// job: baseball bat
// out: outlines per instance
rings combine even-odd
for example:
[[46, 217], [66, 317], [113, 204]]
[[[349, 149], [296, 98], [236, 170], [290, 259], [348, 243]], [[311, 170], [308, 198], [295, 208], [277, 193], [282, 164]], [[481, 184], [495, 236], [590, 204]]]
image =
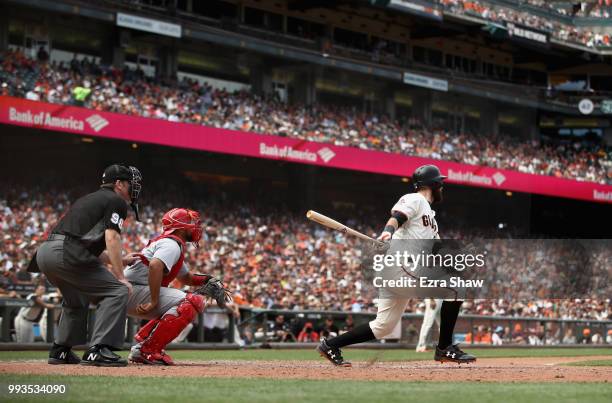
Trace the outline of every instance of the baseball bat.
[[385, 243], [368, 236], [345, 225], [324, 215], [312, 210], [310, 210], [306, 213], [306, 217], [310, 220], [318, 223], [329, 228], [339, 231], [343, 233], [357, 237], [364, 240], [372, 242], [379, 245], [384, 245]]

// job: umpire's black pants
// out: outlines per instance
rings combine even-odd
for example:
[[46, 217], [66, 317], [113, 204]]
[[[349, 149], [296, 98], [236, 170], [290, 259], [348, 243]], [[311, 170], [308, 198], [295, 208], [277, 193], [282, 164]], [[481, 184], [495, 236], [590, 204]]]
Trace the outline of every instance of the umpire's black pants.
[[55, 337], [55, 343], [65, 346], [87, 345], [88, 310], [90, 302], [98, 305], [96, 312], [92, 339], [89, 345], [104, 344], [118, 349], [122, 347], [125, 337], [125, 326], [128, 297], [128, 289], [126, 285], [118, 281], [102, 263], [85, 267], [73, 267], [64, 263], [64, 240], [47, 241], [41, 245], [37, 252], [37, 263], [40, 269], [52, 284], [59, 288], [63, 296], [62, 311], [59, 323], [59, 327]]

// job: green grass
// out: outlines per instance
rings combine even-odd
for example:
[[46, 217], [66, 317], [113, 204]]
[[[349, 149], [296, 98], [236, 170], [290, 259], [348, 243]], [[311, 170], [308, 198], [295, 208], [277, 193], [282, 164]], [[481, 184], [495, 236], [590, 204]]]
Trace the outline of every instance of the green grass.
[[[344, 402], [396, 402], [417, 401], [421, 403], [447, 402], [460, 403], [476, 402], [480, 403], [527, 402], [547, 403], [570, 402], [612, 402], [612, 385], [603, 383], [594, 384], [558, 383], [554, 384], [540, 383], [489, 384], [485, 383], [442, 383], [402, 382], [295, 380], [205, 378], [168, 378], [108, 377], [103, 380], [99, 377], [87, 376], [77, 377], [57, 376], [9, 375], [0, 378], [0, 401], [22, 401], [103, 402], [116, 401], [136, 403], [166, 401], [183, 402], [194, 401], [217, 402]], [[38, 396], [28, 395], [16, 396], [7, 394], [7, 384], [67, 384], [66, 395], [54, 395]]]
[[[320, 360], [319, 356], [313, 349], [291, 350], [246, 349], [248, 350], [181, 350], [167, 351], [177, 360]], [[608, 349], [586, 348], [578, 348], [548, 349], [544, 348], [530, 349], [511, 348], [505, 349], [480, 349], [467, 346], [465, 349], [479, 358], [510, 357], [564, 357], [612, 355], [612, 351]], [[419, 353], [405, 349], [379, 350], [349, 349], [344, 350], [344, 354], [349, 360], [360, 361], [366, 361], [375, 357], [380, 361], [432, 360], [433, 352]], [[0, 361], [13, 360], [22, 360], [47, 359], [47, 351], [0, 351]], [[127, 352], [121, 352], [122, 356], [127, 356]]]
[[576, 362], [568, 363], [565, 365], [574, 366], [612, 366], [612, 359], [607, 359], [603, 360], [588, 360]]
[[[421, 403], [446, 402], [461, 403], [474, 402], [483, 403], [524, 402], [550, 403], [565, 402], [612, 402], [612, 383], [483, 383], [479, 382], [443, 383], [380, 381], [265, 379], [243, 378], [183, 378], [87, 376], [35, 375], [3, 374], [0, 378], [0, 401], [18, 401], [105, 402], [111, 401], [124, 402], [151, 403], [159, 401], [247, 402], [345, 402], [356, 403], [364, 401], [373, 402], [417, 401]], [[224, 350], [182, 350], [172, 351], [172, 355], [178, 360], [319, 360], [318, 354], [311, 350], [269, 350], [254, 349], [245, 351]], [[492, 357], [585, 356], [611, 356], [611, 359], [582, 361], [570, 365], [612, 365], [612, 355], [608, 349], [583, 348], [561, 349], [475, 349], [468, 349], [479, 357]], [[418, 354], [411, 350], [371, 350], [347, 349], [346, 356], [352, 359], [365, 361], [374, 357], [384, 361], [424, 359], [431, 359], [431, 353]], [[64, 384], [68, 387], [66, 395], [8, 395], [8, 384]], [[0, 361], [46, 359], [47, 353], [43, 351], [2, 351], [0, 355]]]

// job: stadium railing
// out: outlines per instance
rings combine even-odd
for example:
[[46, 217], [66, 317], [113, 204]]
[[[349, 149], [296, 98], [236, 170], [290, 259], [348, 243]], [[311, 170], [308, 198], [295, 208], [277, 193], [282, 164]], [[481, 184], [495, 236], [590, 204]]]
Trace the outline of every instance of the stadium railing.
[[[0, 317], [1, 321], [0, 336], [0, 342], [9, 342], [13, 341], [11, 329], [13, 328], [13, 320], [20, 308], [32, 306], [27, 300], [8, 298], [0, 298]], [[53, 308], [47, 309], [47, 327], [45, 336], [46, 340], [53, 340], [56, 328], [55, 318], [59, 319], [59, 312], [61, 309], [61, 305], [55, 305]], [[139, 326], [139, 321], [128, 316], [126, 327], [126, 342], [131, 342]], [[196, 335], [196, 343], [204, 343], [204, 322], [203, 318], [204, 314], [200, 313], [197, 318]], [[233, 316], [228, 315], [229, 321], [227, 332], [228, 343], [234, 343], [234, 331], [235, 322]], [[92, 305], [89, 310], [88, 321], [88, 339], [90, 338], [95, 318], [96, 307]], [[217, 308], [209, 308], [205, 312], [211, 314], [220, 314], [227, 313], [227, 311]], [[52, 322], [55, 325], [51, 326]]]
[[[500, 326], [514, 334], [516, 326], [519, 324], [525, 343], [505, 342], [504, 345], [529, 345], [527, 340], [530, 335], [535, 335], [540, 341], [542, 345], [560, 345], [567, 329], [572, 329], [578, 343], [583, 338], [580, 333], [585, 329], [589, 329], [589, 335], [599, 333], [602, 337], [602, 343], [606, 345], [606, 335], [612, 327], [612, 320], [568, 319], [558, 319], [543, 317], [519, 317], [465, 314], [460, 316], [456, 326], [455, 339], [468, 344], [490, 345], [490, 342], [479, 342], [474, 335], [473, 330], [481, 326], [485, 327], [489, 336], [493, 333], [495, 328]], [[271, 318], [281, 314], [288, 318], [299, 318], [303, 324], [308, 321], [312, 322], [323, 321], [325, 317], [345, 318], [349, 315], [353, 316], [355, 324], [371, 320], [376, 316], [375, 312], [357, 312], [314, 310], [276, 310], [252, 308], [241, 308], [241, 320], [237, 325], [240, 329], [250, 322], [260, 325], [267, 323]], [[423, 314], [404, 313], [399, 337], [388, 337], [389, 340], [396, 340], [398, 344], [406, 347], [415, 345], [418, 340], [419, 333], [423, 318]], [[542, 330], [542, 334], [536, 334], [535, 330], [540, 326]], [[590, 340], [585, 340], [585, 344], [592, 345]], [[471, 333], [473, 337], [465, 337]]]
[[[516, 327], [520, 326], [525, 342], [518, 343], [514, 340], [505, 341], [503, 345], [516, 346], [532, 346], [536, 345], [557, 346], [569, 345], [563, 342], [563, 337], [568, 329], [572, 329], [576, 341], [570, 345], [609, 346], [611, 341], [605, 339], [612, 326], [612, 320], [566, 319], [556, 319], [541, 317], [518, 317], [483, 315], [461, 315], [456, 326], [455, 340], [467, 344], [484, 346], [491, 345], [490, 341], [486, 342], [478, 341], [474, 331], [480, 327], [490, 336], [497, 327], [508, 329], [516, 337]], [[241, 317], [237, 322], [227, 311], [214, 307], [199, 315], [195, 324], [195, 337], [189, 347], [208, 344], [204, 337], [204, 314], [228, 314], [228, 326], [226, 330], [225, 345], [237, 345], [238, 341], [234, 339], [235, 327], [243, 331], [250, 326], [254, 334], [259, 330], [260, 338], [254, 340], [254, 345], [275, 344], [268, 327], [279, 314], [286, 318], [288, 327], [298, 324], [302, 327], [305, 322], [318, 323], [329, 317], [333, 317], [336, 324], [351, 314], [356, 325], [375, 318], [375, 312], [350, 312], [344, 311], [267, 309], [240, 307]], [[422, 314], [405, 313], [402, 318], [400, 334], [387, 339], [396, 347], [411, 347], [416, 344], [423, 318]], [[0, 341], [4, 343], [12, 341], [11, 332], [13, 318], [19, 309], [30, 305], [27, 301], [18, 299], [0, 298], [0, 316], [2, 320]], [[126, 331], [126, 344], [131, 342], [139, 324], [137, 320], [128, 317]], [[95, 318], [95, 307], [91, 306], [88, 329], [92, 329]], [[47, 326], [46, 341], [53, 340], [55, 326]], [[58, 305], [47, 311], [48, 318], [57, 318], [56, 311], [62, 308]], [[592, 344], [589, 336], [597, 333], [602, 336], [600, 344]], [[535, 344], [528, 341], [529, 336], [535, 336], [539, 341]], [[55, 323], [53, 319], [48, 319], [47, 324]], [[588, 329], [588, 339], [584, 335], [585, 329]], [[282, 343], [297, 345], [301, 343]], [[391, 344], [386, 342], [387, 348]]]

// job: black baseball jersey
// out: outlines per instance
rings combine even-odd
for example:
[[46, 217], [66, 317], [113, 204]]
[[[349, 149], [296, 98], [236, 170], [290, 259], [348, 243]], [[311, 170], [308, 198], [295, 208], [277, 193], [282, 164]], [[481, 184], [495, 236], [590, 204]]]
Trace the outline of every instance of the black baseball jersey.
[[127, 216], [127, 203], [110, 188], [100, 188], [99, 190], [84, 196], [77, 200], [53, 230], [52, 234], [62, 234], [68, 236], [65, 242], [64, 257], [67, 263], [74, 265], [86, 264], [97, 260], [98, 256], [106, 249], [105, 238], [105, 229], [112, 229], [121, 233], [123, 223]]

